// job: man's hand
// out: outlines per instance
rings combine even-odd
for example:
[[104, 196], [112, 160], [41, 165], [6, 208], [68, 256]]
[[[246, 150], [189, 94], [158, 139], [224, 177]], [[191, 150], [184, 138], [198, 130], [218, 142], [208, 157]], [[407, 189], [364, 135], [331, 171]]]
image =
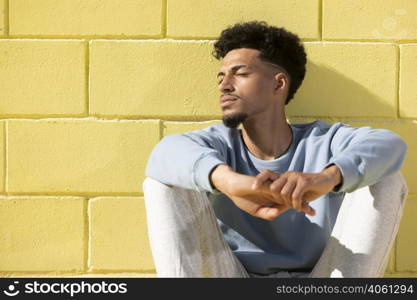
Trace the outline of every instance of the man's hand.
[[308, 203], [329, 192], [332, 191], [335, 186], [342, 182], [342, 177], [339, 169], [336, 165], [332, 165], [319, 173], [286, 172], [281, 175], [267, 169], [258, 174], [252, 187], [254, 190], [258, 190], [260, 186], [268, 185], [272, 195], [275, 199], [275, 203], [281, 203], [288, 207], [293, 208], [298, 211], [303, 211], [307, 214], [312, 216], [315, 215], [315, 211]]
[[290, 208], [283, 203], [277, 203], [270, 190], [268, 184], [262, 184], [258, 187], [254, 189], [252, 188], [255, 181], [255, 177], [240, 174], [235, 172], [227, 165], [218, 165], [212, 172], [210, 177], [213, 184], [217, 189], [229, 197], [239, 208], [252, 215], [267, 220], [272, 220]]
[[311, 216], [315, 215], [315, 211], [308, 203], [329, 192], [338, 184], [342, 181], [341, 173], [337, 166], [333, 165], [318, 173], [287, 172], [282, 174], [279, 174], [269, 170], [264, 170], [255, 177], [240, 174], [235, 172], [227, 165], [218, 165], [212, 172], [210, 178], [213, 185], [220, 191], [226, 195], [241, 209], [254, 216], [267, 220], [272, 220], [289, 209], [293, 208], [298, 211], [302, 211]]

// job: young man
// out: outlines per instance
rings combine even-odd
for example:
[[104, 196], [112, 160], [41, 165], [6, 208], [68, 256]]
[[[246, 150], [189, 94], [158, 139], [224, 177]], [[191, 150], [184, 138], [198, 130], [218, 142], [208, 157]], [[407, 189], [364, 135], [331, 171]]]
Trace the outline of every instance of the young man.
[[[399, 171], [406, 152], [406, 145], [397, 135], [387, 130], [378, 130], [368, 127], [356, 128], [340, 123], [329, 125], [321, 121], [305, 124], [287, 124], [284, 107], [290, 101], [301, 84], [305, 75], [306, 54], [298, 37], [282, 28], [270, 27], [264, 22], [250, 22], [235, 25], [223, 31], [214, 46], [214, 56], [223, 61], [217, 77], [220, 94], [220, 106], [223, 113], [223, 123], [184, 134], [167, 136], [155, 147], [149, 159], [146, 171], [148, 178], [144, 185], [150, 240], [158, 276], [198, 277], [203, 276], [218, 277], [281, 276], [286, 277], [331, 276], [320, 271], [313, 272], [320, 258], [325, 262], [325, 247], [331, 247], [330, 239], [345, 193], [373, 184]], [[381, 254], [356, 253], [346, 245], [340, 248], [370, 270], [365, 274], [356, 270], [338, 275], [382, 276], [400, 217], [376, 224], [386, 237]], [[366, 212], [378, 207], [378, 220], [384, 220], [384, 211], [400, 211], [402, 199], [391, 199], [380, 208], [374, 203], [359, 203], [359, 208], [340, 222], [347, 224], [355, 217], [358, 221], [370, 219]], [[337, 255], [347, 256], [337, 249]], [[348, 240], [356, 240], [355, 236], [349, 236]]]

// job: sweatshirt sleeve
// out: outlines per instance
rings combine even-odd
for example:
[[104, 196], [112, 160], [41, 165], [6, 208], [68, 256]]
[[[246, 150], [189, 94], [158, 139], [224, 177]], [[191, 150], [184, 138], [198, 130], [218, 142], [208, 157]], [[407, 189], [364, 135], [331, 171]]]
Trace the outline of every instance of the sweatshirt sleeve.
[[217, 193], [218, 191], [212, 187], [208, 176], [215, 166], [226, 163], [225, 152], [226, 154], [226, 142], [218, 135], [211, 134], [210, 130], [199, 130], [184, 134], [175, 134], [164, 137], [154, 148], [148, 160], [146, 171], [146, 175], [167, 185], [171, 185], [193, 190]]
[[361, 187], [371, 185], [377, 182], [383, 177], [400, 170], [402, 164], [407, 150], [407, 146], [403, 140], [396, 134], [391, 131], [384, 129], [374, 129], [370, 127], [366, 127], [354, 128], [345, 124], [338, 123], [339, 127], [333, 137], [331, 144], [332, 156], [327, 166], [334, 164], [338, 166], [342, 174], [343, 180], [342, 185], [338, 186], [334, 192], [351, 192]]

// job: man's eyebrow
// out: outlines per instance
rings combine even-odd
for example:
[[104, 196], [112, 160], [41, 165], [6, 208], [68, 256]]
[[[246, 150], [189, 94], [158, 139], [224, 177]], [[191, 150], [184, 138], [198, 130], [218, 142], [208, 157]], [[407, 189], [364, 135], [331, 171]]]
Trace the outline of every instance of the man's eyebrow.
[[[251, 68], [247, 65], [242, 64], [240, 65], [236, 65], [230, 68], [232, 71], [236, 71], [241, 68]], [[217, 75], [217, 77], [225, 75], [224, 72], [219, 72]]]

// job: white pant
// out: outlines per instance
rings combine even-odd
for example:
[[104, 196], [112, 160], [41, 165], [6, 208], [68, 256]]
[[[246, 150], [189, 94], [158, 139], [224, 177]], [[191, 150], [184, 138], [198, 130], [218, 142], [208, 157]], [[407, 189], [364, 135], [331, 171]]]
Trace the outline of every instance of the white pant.
[[[146, 178], [143, 184], [148, 226], [148, 231], [152, 253], [158, 277], [260, 277], [248, 273], [225, 241], [216, 220], [215, 214], [205, 193], [168, 186], [150, 178]], [[289, 272], [284, 271], [272, 274], [264, 277], [383, 277], [387, 265], [390, 251], [398, 229], [405, 200], [408, 191], [403, 176], [399, 173], [386, 177], [377, 184], [359, 189], [352, 193], [346, 195], [339, 211], [335, 225], [323, 253], [311, 273]]]

